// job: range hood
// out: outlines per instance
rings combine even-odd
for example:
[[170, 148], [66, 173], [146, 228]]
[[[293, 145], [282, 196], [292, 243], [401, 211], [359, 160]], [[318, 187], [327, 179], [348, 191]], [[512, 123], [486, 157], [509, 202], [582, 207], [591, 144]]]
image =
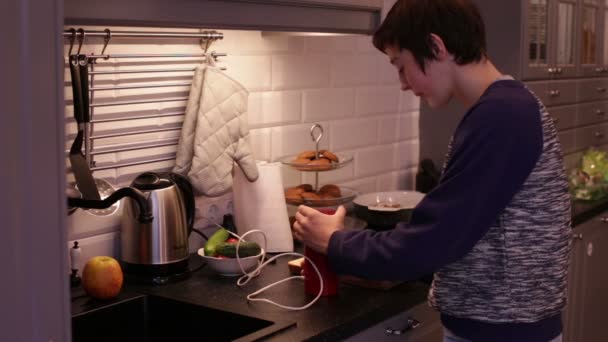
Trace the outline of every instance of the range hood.
[[184, 27], [214, 29], [233, 29], [290, 32], [313, 32], [336, 33], [371, 34], [380, 23], [381, 17], [382, 0], [170, 0], [64, 0], [64, 24], [69, 25], [147, 26], [164, 27]]

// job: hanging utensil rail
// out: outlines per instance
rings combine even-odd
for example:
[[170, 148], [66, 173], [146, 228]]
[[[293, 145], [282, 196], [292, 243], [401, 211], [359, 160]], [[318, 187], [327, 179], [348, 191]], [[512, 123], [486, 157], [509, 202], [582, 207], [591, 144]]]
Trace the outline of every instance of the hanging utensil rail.
[[[189, 96], [180, 96], [187, 90], [163, 94], [149, 98], [134, 99], [131, 95], [122, 99], [120, 95], [100, 101], [95, 99], [95, 93], [140, 89], [185, 88], [191, 86], [191, 80], [184, 81], [184, 77], [191, 77], [196, 68], [188, 67], [170, 66], [172, 59], [180, 59], [187, 63], [203, 63], [208, 58], [217, 59], [228, 55], [221, 52], [207, 52], [211, 43], [224, 38], [222, 33], [215, 31], [191, 32], [113, 31], [108, 29], [101, 31], [86, 31], [82, 29], [68, 29], [63, 32], [63, 37], [68, 39], [70, 44], [68, 55], [73, 55], [72, 50], [77, 43], [77, 49], [74, 53], [89, 60], [89, 84], [88, 91], [90, 95], [90, 119], [85, 128], [85, 136], [84, 153], [92, 171], [104, 170], [171, 160], [175, 158], [175, 153], [165, 153], [161, 155], [152, 155], [122, 162], [104, 162], [104, 165], [97, 166], [93, 157], [99, 155], [165, 147], [177, 145], [179, 139], [171, 136], [158, 138], [151, 140], [122, 142], [105, 147], [95, 148], [95, 140], [141, 135], [153, 133], [163, 133], [181, 130], [181, 124], [177, 122], [149, 127], [141, 127], [124, 132], [113, 132], [95, 133], [95, 124], [121, 122], [132, 120], [157, 119], [183, 116], [186, 108], [160, 112], [161, 108], [149, 110], [149, 113], [117, 112], [107, 117], [96, 117], [95, 108], [170, 102], [180, 102], [179, 107], [183, 107]], [[107, 53], [106, 50], [111, 40], [121, 38], [135, 38], [133, 44], [140, 43], [143, 38], [171, 39], [199, 39], [203, 53]], [[126, 84], [130, 79], [104, 79], [105, 85], [96, 85], [96, 77], [101, 75], [142, 74], [154, 74], [165, 73], [167, 78], [174, 78], [173, 82], [143, 84], [142, 79], [135, 80], [136, 84]], [[104, 43], [101, 53], [80, 54], [87, 37], [104, 38]], [[151, 59], [144, 64], [157, 64], [156, 67], [138, 69], [128, 68], [131, 62], [119, 63], [116, 59], [137, 59]], [[161, 76], [147, 76], [143, 76], [158, 81]], [[109, 64], [112, 69], [106, 69], [104, 64]], [[227, 69], [220, 66], [221, 71]], [[168, 73], [184, 73], [178, 75]], [[66, 156], [71, 151], [66, 150]], [[101, 70], [96, 68], [102, 66]]]

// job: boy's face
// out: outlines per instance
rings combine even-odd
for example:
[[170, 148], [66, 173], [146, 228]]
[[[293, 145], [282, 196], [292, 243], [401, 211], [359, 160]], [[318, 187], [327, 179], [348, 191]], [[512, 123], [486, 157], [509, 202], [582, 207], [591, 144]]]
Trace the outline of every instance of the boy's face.
[[422, 71], [419, 65], [410, 51], [405, 49], [401, 49], [397, 46], [386, 46], [385, 51], [389, 58], [392, 65], [394, 65], [398, 72], [402, 90], [405, 91], [411, 90], [416, 96], [423, 98], [431, 108], [436, 108], [448, 103], [452, 96], [449, 86], [449, 81], [444, 64], [440, 61], [432, 60], [426, 63], [425, 68], [425, 72]]

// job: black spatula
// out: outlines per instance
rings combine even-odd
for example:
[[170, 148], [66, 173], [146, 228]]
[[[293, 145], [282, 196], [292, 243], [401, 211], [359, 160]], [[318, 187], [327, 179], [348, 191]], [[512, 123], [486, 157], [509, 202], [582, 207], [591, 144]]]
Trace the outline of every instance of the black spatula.
[[77, 122], [78, 128], [78, 133], [71, 147], [69, 158], [79, 191], [83, 194], [83, 199], [92, 199], [99, 200], [101, 199], [87, 161], [82, 152], [82, 147], [84, 135], [84, 130], [89, 119], [88, 74], [88, 61], [86, 55], [71, 55], [69, 59], [70, 69], [70, 74], [72, 79], [72, 83], [74, 110], [74, 116]]

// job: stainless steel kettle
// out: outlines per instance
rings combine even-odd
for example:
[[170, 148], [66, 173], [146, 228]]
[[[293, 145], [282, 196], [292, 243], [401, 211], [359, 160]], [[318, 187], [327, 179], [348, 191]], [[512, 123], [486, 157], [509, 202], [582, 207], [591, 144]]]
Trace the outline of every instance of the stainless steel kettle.
[[146, 197], [153, 219], [150, 223], [142, 223], [138, 221], [139, 207], [129, 198], [125, 201], [121, 227], [121, 260], [127, 273], [137, 273], [157, 276], [162, 275], [169, 275], [187, 271], [189, 254], [188, 239], [193, 227], [195, 212], [195, 206], [192, 186], [186, 178], [174, 173], [161, 173], [147, 172], [136, 176], [130, 187], [140, 190]]

